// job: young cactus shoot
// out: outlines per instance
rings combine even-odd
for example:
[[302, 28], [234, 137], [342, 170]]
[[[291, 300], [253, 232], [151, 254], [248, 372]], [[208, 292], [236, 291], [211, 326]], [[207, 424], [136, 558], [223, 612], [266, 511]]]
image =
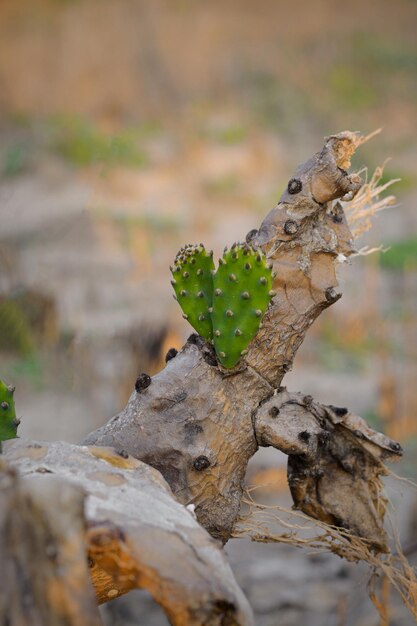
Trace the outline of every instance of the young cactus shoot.
[[213, 290], [213, 281], [212, 272], [214, 271], [213, 252], [208, 253], [201, 243], [199, 246], [187, 245], [178, 252], [175, 261], [175, 265], [171, 269], [173, 277], [172, 284], [175, 292], [175, 296], [183, 311], [184, 316], [198, 333], [207, 340], [212, 339], [212, 328], [209, 310], [212, 304]]
[[246, 244], [234, 244], [230, 250], [225, 249], [223, 256], [219, 261], [219, 268], [215, 272], [212, 253], [207, 254], [203, 245], [197, 246], [189, 245], [180, 250], [171, 269], [173, 276], [172, 282], [178, 302], [183, 310], [184, 316], [201, 336], [214, 344], [217, 357], [222, 366], [226, 368], [233, 368], [244, 354], [247, 347], [258, 331], [263, 317], [274, 294], [271, 290], [273, 276], [264, 254]]
[[14, 386], [7, 386], [4, 382], [0, 380], [0, 446], [2, 441], [15, 438], [17, 437], [17, 428], [19, 424], [19, 420], [16, 417], [14, 401], [13, 395], [15, 390]]
[[214, 345], [217, 357], [224, 368], [233, 368], [245, 353], [247, 347], [258, 331], [263, 317], [274, 294], [271, 290], [272, 286], [272, 270], [267, 264], [265, 256], [246, 245], [241, 246], [237, 245], [224, 253], [214, 278], [214, 297], [212, 317]]

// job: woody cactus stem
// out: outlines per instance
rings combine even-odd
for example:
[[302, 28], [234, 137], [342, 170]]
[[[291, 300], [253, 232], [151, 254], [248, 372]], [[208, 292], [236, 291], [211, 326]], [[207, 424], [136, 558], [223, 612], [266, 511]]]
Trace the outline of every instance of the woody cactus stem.
[[20, 422], [16, 417], [14, 401], [13, 395], [16, 388], [10, 385], [8, 387], [4, 382], [0, 380], [0, 447], [2, 441], [15, 438], [17, 437], [17, 428]]
[[277, 275], [273, 284], [278, 292], [264, 316], [262, 326], [248, 346], [244, 367], [226, 377], [213, 360], [212, 348], [201, 337], [191, 336], [183, 348], [152, 381], [143, 393], [133, 393], [126, 407], [106, 424], [88, 436], [84, 444], [119, 448], [159, 470], [165, 477], [178, 500], [184, 504], [193, 504], [198, 521], [215, 537], [225, 543], [231, 535], [238, 516], [248, 462], [260, 446], [272, 446], [290, 455], [289, 476], [295, 505], [307, 514], [354, 531], [380, 550], [385, 549], [383, 531], [384, 503], [378, 478], [385, 471], [384, 462], [400, 455], [398, 443], [379, 437], [363, 421], [347, 412], [318, 406], [305, 394], [283, 394], [282, 381], [314, 320], [340, 297], [336, 273], [339, 258], [353, 254], [354, 242], [342, 210], [334, 211], [333, 200], [352, 198], [361, 186], [360, 177], [347, 172], [350, 157], [362, 139], [356, 134], [346, 131], [326, 139], [323, 148], [296, 170], [278, 204], [267, 216], [256, 233], [251, 233], [250, 241], [272, 261]]

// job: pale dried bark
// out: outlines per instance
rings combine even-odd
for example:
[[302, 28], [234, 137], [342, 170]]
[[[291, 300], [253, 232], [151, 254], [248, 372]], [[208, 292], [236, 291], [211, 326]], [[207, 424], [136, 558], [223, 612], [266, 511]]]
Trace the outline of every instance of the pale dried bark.
[[[59, 442], [28, 442], [13, 439], [5, 444], [4, 456], [9, 465], [19, 472], [20, 491], [27, 493], [36, 485], [36, 511], [42, 521], [41, 529], [47, 534], [58, 519], [66, 532], [56, 540], [57, 563], [54, 572], [62, 565], [61, 553], [66, 546], [73, 549], [71, 564], [73, 568], [62, 582], [57, 573], [56, 597], [73, 610], [74, 620], [87, 603], [81, 591], [90, 599], [91, 607], [96, 608], [94, 595], [90, 586], [87, 561], [98, 602], [105, 602], [138, 587], [147, 589], [163, 608], [174, 626], [249, 626], [253, 623], [251, 610], [231, 571], [221, 548], [198, 523], [192, 513], [175, 501], [169, 487], [159, 472], [121, 451], [105, 448], [91, 448]], [[26, 538], [11, 530], [5, 537], [6, 542], [13, 535], [13, 544], [1, 546], [0, 558], [24, 554], [19, 570], [32, 585], [43, 585], [43, 563], [49, 559], [39, 553], [30, 540], [37, 535], [40, 522], [36, 516], [26, 518], [23, 501], [15, 497], [13, 501], [13, 524], [22, 529], [21, 516], [25, 523]], [[86, 612], [79, 621], [33, 622], [33, 624], [71, 624], [95, 626], [90, 613]], [[67, 492], [77, 494], [75, 513], [62, 506]], [[45, 591], [45, 598], [35, 597], [39, 605], [54, 600]], [[20, 597], [12, 605], [25, 606], [24, 598]], [[82, 524], [84, 496], [86, 527]], [[20, 588], [15, 580], [10, 580], [12, 587]], [[10, 622], [10, 626], [21, 623], [17, 620]], [[75, 536], [79, 539], [76, 546], [72, 541]], [[7, 612], [7, 593], [4, 599]]]
[[91, 583], [85, 553], [84, 490], [56, 476], [35, 474], [28, 478], [23, 479], [0, 459], [0, 622], [1, 626], [100, 626], [101, 622], [93, 589]]
[[212, 347], [193, 334], [182, 350], [160, 373], [153, 377], [150, 386], [133, 393], [125, 409], [104, 426], [88, 436], [85, 443], [122, 448], [161, 471], [179, 502], [195, 504], [198, 521], [215, 537], [225, 542], [229, 539], [238, 514], [247, 464], [259, 445], [271, 445], [289, 454], [289, 481], [295, 504], [311, 515], [350, 528], [382, 550], [386, 548], [383, 530], [384, 502], [380, 495], [379, 475], [384, 472], [382, 458], [392, 458], [401, 454], [400, 446], [372, 432], [365, 424], [349, 415], [336, 424], [337, 413], [312, 401], [308, 414], [315, 437], [326, 436], [327, 445], [312, 445], [308, 456], [294, 427], [304, 404], [281, 399], [286, 408], [279, 422], [281, 435], [276, 435], [277, 423], [269, 424], [262, 409], [276, 394], [309, 327], [322, 311], [339, 299], [336, 269], [338, 260], [353, 253], [353, 241], [340, 203], [332, 204], [338, 198], [350, 200], [361, 186], [360, 177], [346, 173], [351, 156], [361, 139], [347, 131], [327, 139], [323, 149], [298, 169], [278, 204], [265, 219], [259, 230], [250, 233], [251, 244], [261, 247], [273, 263], [277, 275], [274, 286], [277, 294], [243, 362], [231, 372], [218, 366]]
[[346, 528], [366, 539], [377, 551], [387, 551], [386, 536], [382, 526], [385, 509], [385, 500], [381, 495], [381, 484], [380, 477], [388, 473], [383, 462], [401, 451], [397, 443], [370, 428], [363, 419], [348, 412], [346, 408], [323, 405], [300, 393], [288, 393], [285, 388], [270, 398], [260, 406], [255, 415], [255, 430], [259, 445], [275, 447], [288, 454], [288, 480], [295, 507], [312, 517], [333, 525]]

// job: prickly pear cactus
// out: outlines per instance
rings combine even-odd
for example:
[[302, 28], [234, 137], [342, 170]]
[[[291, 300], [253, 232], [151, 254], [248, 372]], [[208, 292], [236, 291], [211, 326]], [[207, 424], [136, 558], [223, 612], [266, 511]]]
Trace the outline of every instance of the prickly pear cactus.
[[170, 268], [173, 276], [172, 284], [179, 304], [184, 312], [184, 316], [199, 334], [207, 340], [212, 340], [212, 327], [210, 313], [213, 295], [213, 278], [212, 274], [214, 270], [213, 252], [207, 252], [202, 244], [198, 245], [187, 245], [178, 252], [175, 261], [175, 266]]
[[245, 353], [247, 346], [256, 334], [260, 326], [261, 321], [274, 294], [271, 290], [272, 284], [272, 272], [264, 255], [245, 244], [240, 246], [234, 244], [229, 251], [225, 250], [223, 257], [219, 261], [219, 266], [214, 277], [214, 294], [212, 316], [214, 346], [219, 362], [226, 368], [233, 368]]
[[188, 245], [180, 250], [171, 269], [173, 276], [172, 284], [178, 301], [184, 312], [184, 316], [201, 336], [213, 343], [219, 361], [224, 368], [233, 368], [245, 353], [247, 347], [257, 332], [270, 301], [275, 294], [271, 291], [273, 275], [264, 255], [247, 244], [234, 244], [230, 250], [225, 249], [223, 257], [219, 261], [219, 267], [215, 273], [212, 253], [205, 252], [204, 245], [197, 246]]
[[4, 382], [0, 380], [0, 447], [2, 441], [3, 441], [17, 437], [17, 428], [19, 424], [19, 420], [16, 418], [14, 401], [13, 396], [15, 389], [13, 386], [7, 386]]

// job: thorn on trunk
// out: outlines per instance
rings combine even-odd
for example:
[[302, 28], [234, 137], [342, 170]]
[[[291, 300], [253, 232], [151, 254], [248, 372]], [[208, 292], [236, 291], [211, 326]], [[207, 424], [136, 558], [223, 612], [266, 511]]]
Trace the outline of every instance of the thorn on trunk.
[[330, 287], [326, 289], [325, 293], [325, 297], [328, 303], [333, 303], [340, 299], [342, 294], [336, 292], [335, 288], [334, 287]]
[[257, 229], [253, 229], [249, 231], [246, 236], [246, 241], [247, 243], [251, 243], [258, 233], [258, 231]]
[[198, 456], [194, 461], [193, 466], [196, 471], [202, 471], [206, 469], [210, 466], [210, 462], [208, 458], [205, 456]]
[[348, 409], [344, 407], [338, 407], [331, 405], [329, 405], [330, 409], [338, 416], [341, 417], [345, 416], [348, 412]]
[[287, 189], [289, 194], [296, 194], [302, 191], [302, 184], [301, 180], [296, 178], [293, 178], [289, 181]]
[[174, 358], [178, 354], [178, 350], [175, 348], [170, 348], [167, 352], [165, 358], [165, 362], [167, 363]]
[[296, 234], [299, 228], [299, 226], [296, 221], [290, 219], [285, 222], [284, 226], [284, 230], [286, 234], [291, 235]]
[[150, 386], [151, 382], [152, 382], [151, 378], [148, 374], [144, 373], [141, 373], [136, 380], [135, 385], [135, 389], [137, 393], [140, 393]]

